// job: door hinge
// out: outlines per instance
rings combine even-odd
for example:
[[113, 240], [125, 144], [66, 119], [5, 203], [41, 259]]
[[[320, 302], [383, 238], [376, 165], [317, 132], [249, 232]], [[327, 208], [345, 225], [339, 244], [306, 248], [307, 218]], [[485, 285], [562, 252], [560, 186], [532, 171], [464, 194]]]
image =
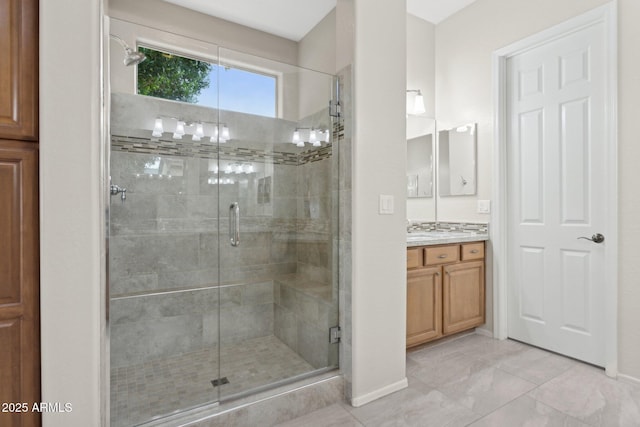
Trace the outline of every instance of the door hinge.
[[334, 100], [330, 100], [329, 103], [329, 115], [332, 117], [340, 118], [341, 116], [341, 105], [339, 101]]
[[330, 328], [329, 333], [329, 343], [332, 344], [339, 343], [341, 339], [341, 329], [339, 326], [335, 326]]

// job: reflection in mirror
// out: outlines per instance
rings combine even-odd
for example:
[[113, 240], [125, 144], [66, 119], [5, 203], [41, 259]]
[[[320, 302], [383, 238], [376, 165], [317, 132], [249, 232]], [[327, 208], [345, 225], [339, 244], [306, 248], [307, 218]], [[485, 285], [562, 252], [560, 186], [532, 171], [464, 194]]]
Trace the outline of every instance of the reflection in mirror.
[[433, 118], [422, 116], [407, 115], [407, 219], [423, 221], [435, 221], [436, 217], [435, 178], [435, 165], [436, 123]]
[[420, 197], [433, 197], [433, 134], [428, 134], [407, 140], [407, 197], [411, 198]]
[[473, 123], [438, 132], [438, 190], [439, 196], [447, 196], [472, 195], [476, 194], [476, 124]]

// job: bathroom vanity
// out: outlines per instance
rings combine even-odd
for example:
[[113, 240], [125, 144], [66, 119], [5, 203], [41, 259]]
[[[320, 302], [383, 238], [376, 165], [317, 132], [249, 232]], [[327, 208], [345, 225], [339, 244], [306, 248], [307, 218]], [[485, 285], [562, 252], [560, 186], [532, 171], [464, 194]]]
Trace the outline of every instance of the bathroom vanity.
[[407, 238], [407, 327], [406, 344], [407, 348], [416, 346], [452, 334], [482, 325], [485, 321], [485, 241], [488, 236], [465, 233], [431, 231], [422, 233], [409, 234]]

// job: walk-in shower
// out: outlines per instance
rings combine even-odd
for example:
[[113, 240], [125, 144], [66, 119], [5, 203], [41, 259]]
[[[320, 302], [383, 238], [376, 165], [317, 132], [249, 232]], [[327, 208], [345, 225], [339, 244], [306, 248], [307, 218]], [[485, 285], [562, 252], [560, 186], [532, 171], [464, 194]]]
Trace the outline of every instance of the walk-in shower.
[[[111, 425], [130, 426], [202, 405], [228, 400], [338, 367], [338, 344], [330, 342], [330, 329], [338, 325], [338, 184], [340, 121], [330, 114], [329, 102], [335, 94], [336, 79], [328, 75], [220, 48], [213, 63], [219, 66], [212, 82], [217, 102], [233, 94], [233, 81], [228, 74], [230, 69], [257, 69], [276, 78], [276, 103], [274, 117], [180, 102], [129, 93], [112, 93], [111, 106], [109, 262]], [[259, 92], [251, 102], [259, 102]]]

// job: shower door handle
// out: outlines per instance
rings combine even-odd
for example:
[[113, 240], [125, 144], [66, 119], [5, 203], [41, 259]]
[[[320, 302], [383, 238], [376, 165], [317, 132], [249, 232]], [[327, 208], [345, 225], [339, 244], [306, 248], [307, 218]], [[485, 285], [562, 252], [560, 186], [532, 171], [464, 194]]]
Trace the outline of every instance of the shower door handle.
[[229, 235], [231, 246], [238, 247], [240, 242], [239, 239], [240, 229], [239, 206], [238, 202], [235, 202], [230, 205], [229, 212]]

